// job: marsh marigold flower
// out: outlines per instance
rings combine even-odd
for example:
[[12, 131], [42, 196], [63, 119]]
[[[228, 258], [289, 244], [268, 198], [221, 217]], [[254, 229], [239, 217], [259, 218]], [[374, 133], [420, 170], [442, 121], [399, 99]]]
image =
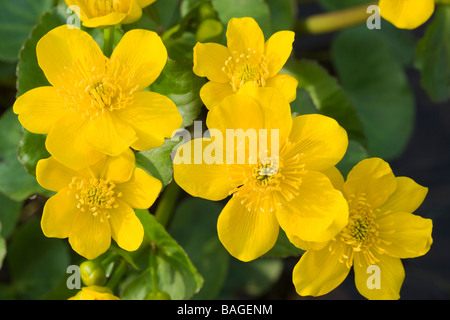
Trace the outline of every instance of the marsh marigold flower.
[[86, 287], [82, 287], [80, 291], [74, 296], [68, 299], [69, 300], [120, 300], [120, 298], [114, 295], [112, 291], [108, 288], [107, 287], [95, 286], [88, 286]]
[[133, 30], [126, 33], [109, 58], [105, 57], [97, 44], [88, 33], [77, 29], [69, 29], [65, 25], [48, 32], [37, 44], [37, 56], [39, 65], [52, 86], [39, 87], [31, 90], [20, 96], [14, 104], [14, 112], [19, 114], [19, 120], [26, 129], [36, 134], [47, 134], [46, 148], [55, 159], [74, 169], [82, 169], [99, 161], [105, 155], [116, 156], [131, 147], [137, 150], [151, 149], [162, 145], [165, 137], [171, 137], [173, 131], [181, 125], [182, 119], [174, 103], [168, 97], [149, 91], [144, 91], [160, 74], [167, 60], [167, 52], [159, 36], [154, 32], [143, 30]]
[[[227, 97], [217, 106], [208, 112], [207, 125], [211, 132], [223, 133], [224, 139], [218, 134], [211, 133], [211, 138], [198, 138], [182, 145], [177, 151], [174, 161], [174, 178], [180, 187], [193, 196], [216, 201], [232, 196], [220, 214], [217, 225], [219, 239], [231, 255], [243, 261], [249, 261], [257, 258], [272, 248], [277, 239], [280, 225], [287, 233], [293, 233], [305, 240], [325, 241], [332, 238], [347, 223], [348, 213], [348, 206], [341, 192], [335, 190], [326, 175], [321, 172], [334, 166], [345, 154], [348, 142], [346, 131], [333, 119], [320, 115], [303, 115], [292, 119], [289, 103], [276, 88], [257, 88], [250, 84], [243, 87], [238, 94]], [[224, 146], [236, 138], [225, 136], [228, 130], [243, 131], [250, 135], [253, 132], [267, 132], [268, 140], [279, 142], [279, 152], [273, 152], [272, 143], [267, 143], [267, 150], [263, 146], [254, 156], [248, 151], [253, 148], [250, 142], [237, 142], [232, 149]], [[207, 157], [199, 163], [195, 158], [209, 153], [213, 154], [213, 161]], [[240, 154], [244, 156], [242, 161], [238, 160]]]
[[226, 35], [227, 41], [227, 47], [216, 43], [197, 43], [194, 49], [194, 73], [202, 77], [207, 77], [209, 81], [200, 89], [200, 97], [207, 108], [211, 109], [225, 97], [237, 93], [245, 83], [250, 82], [259, 87], [276, 87], [282, 91], [289, 103], [296, 98], [297, 80], [290, 76], [279, 72], [290, 56], [295, 35], [293, 31], [281, 31], [274, 34], [265, 42], [264, 36], [259, 26], [253, 18], [232, 18], [228, 23]]
[[58, 192], [48, 200], [44, 207], [41, 225], [44, 235], [48, 237], [67, 238], [74, 251], [88, 259], [93, 259], [110, 248], [111, 236], [120, 247], [128, 251], [133, 251], [138, 249], [143, 239], [143, 228], [133, 209], [145, 209], [150, 207], [157, 197], [162, 187], [162, 183], [139, 168], [135, 168], [134, 153], [129, 150], [116, 157], [106, 157], [91, 167], [77, 171], [71, 169], [58, 162], [52, 157], [38, 161], [36, 172], [36, 177], [39, 184], [49, 190]]
[[140, 19], [142, 15], [142, 9], [156, 1], [157, 0], [64, 0], [69, 7], [76, 6], [77, 8], [76, 12], [80, 14], [80, 19], [85, 27], [91, 28], [108, 26], [120, 24], [127, 24], [132, 23]]
[[415, 29], [427, 21], [433, 13], [435, 8], [435, 0], [380, 0], [379, 2], [380, 12], [381, 16], [398, 28], [405, 29]]
[[[412, 214], [422, 203], [427, 193], [427, 188], [420, 186], [408, 177], [395, 177], [389, 165], [380, 158], [370, 158], [362, 161], [351, 170], [345, 183], [343, 178], [337, 170], [332, 175], [332, 180], [337, 188], [342, 190], [348, 202], [350, 211], [348, 225], [329, 242], [309, 244], [306, 248], [304, 243], [294, 241], [298, 246], [309, 249], [303, 255], [293, 271], [293, 282], [299, 294], [317, 296], [325, 294], [337, 287], [347, 276], [353, 265], [356, 287], [363, 296], [369, 299], [398, 299], [400, 291], [405, 275], [401, 259], [417, 257], [426, 254], [432, 243], [432, 221]], [[369, 266], [379, 267], [379, 283], [371, 283]]]

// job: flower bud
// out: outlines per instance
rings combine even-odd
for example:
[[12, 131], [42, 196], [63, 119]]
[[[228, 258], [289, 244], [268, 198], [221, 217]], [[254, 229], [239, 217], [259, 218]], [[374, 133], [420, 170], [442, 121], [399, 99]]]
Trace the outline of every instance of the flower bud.
[[169, 294], [167, 292], [161, 291], [157, 290], [159, 291], [152, 291], [147, 294], [144, 299], [145, 300], [171, 300], [171, 298]]
[[106, 283], [106, 275], [105, 271], [102, 266], [98, 262], [91, 260], [83, 262], [80, 266], [80, 270], [81, 278], [83, 282], [86, 286], [94, 286], [92, 285], [101, 286]]
[[199, 42], [219, 42], [222, 38], [223, 30], [223, 26], [222, 22], [219, 21], [214, 19], [206, 19], [201, 22], [196, 32], [196, 40]]

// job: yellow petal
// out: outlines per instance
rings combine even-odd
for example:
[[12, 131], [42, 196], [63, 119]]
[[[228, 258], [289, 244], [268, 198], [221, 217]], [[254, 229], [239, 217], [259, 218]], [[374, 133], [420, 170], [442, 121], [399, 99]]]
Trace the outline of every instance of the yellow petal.
[[46, 147], [50, 154], [59, 162], [75, 170], [80, 170], [94, 164], [103, 158], [104, 154], [90, 147], [84, 138], [85, 127], [87, 127], [81, 117], [71, 116], [69, 117], [63, 117], [52, 129], [49, 133], [46, 140]]
[[382, 214], [386, 212], [408, 212], [412, 213], [421, 205], [425, 198], [428, 192], [428, 188], [421, 186], [411, 179], [407, 177], [396, 177], [397, 185], [396, 189], [394, 192], [379, 208]]
[[275, 76], [281, 69], [289, 58], [292, 51], [292, 46], [295, 37], [295, 33], [291, 31], [279, 31], [274, 34], [269, 38], [265, 44], [265, 55], [268, 60], [269, 77]]
[[57, 90], [53, 87], [38, 87], [27, 92], [19, 97], [15, 102], [13, 108], [14, 112], [19, 115], [19, 120], [24, 128], [31, 132], [39, 134], [47, 134], [55, 123], [62, 117], [72, 112], [65, 106], [65, 101], [57, 95]]
[[140, 3], [142, 8], [143, 8], [155, 2], [157, 0], [139, 0]]
[[[348, 206], [346, 201], [341, 192], [335, 190], [327, 177], [320, 172], [308, 171], [305, 173], [300, 173], [301, 179], [297, 194], [289, 201], [283, 201], [281, 208], [277, 213], [277, 217], [281, 227], [287, 234], [294, 235], [305, 241], [323, 242], [329, 240], [339, 232], [347, 224], [348, 216]], [[283, 188], [282, 184], [279, 188]]]
[[379, 4], [381, 16], [393, 24], [398, 28], [407, 29], [414, 29], [426, 22], [434, 12], [435, 4], [434, 0], [380, 0]]
[[214, 43], [202, 43], [198, 42], [195, 46], [193, 51], [194, 59], [193, 57], [194, 65], [193, 70], [195, 74], [201, 77], [206, 77], [210, 80], [215, 82], [224, 83], [228, 83], [230, 80], [227, 74], [221, 69], [225, 67], [225, 63], [230, 56], [228, 48], [220, 44]]
[[227, 43], [228, 48], [231, 52], [235, 51], [239, 54], [243, 53], [247, 53], [249, 49], [258, 53], [263, 54], [264, 50], [265, 42], [263, 33], [256, 21], [252, 18], [248, 17], [242, 18], [233, 18], [229, 20], [226, 33]]
[[110, 179], [115, 183], [122, 183], [130, 180], [135, 168], [135, 154], [131, 149], [127, 149], [126, 151], [114, 157], [108, 157], [103, 161], [99, 161], [99, 163], [95, 165], [98, 169], [94, 171], [96, 173], [95, 176], [105, 180]]
[[74, 220], [70, 235], [69, 236], [69, 242], [73, 250], [82, 256], [90, 260], [95, 258], [106, 251], [110, 247], [111, 239], [111, 230], [108, 218], [101, 212], [94, 217], [90, 212], [79, 212]]
[[129, 205], [124, 202], [120, 200], [115, 200], [119, 207], [110, 209], [110, 222], [112, 237], [122, 249], [129, 251], [134, 251], [138, 249], [141, 244], [143, 240], [144, 232], [143, 227], [140, 221], [133, 210]]
[[[140, 91], [146, 88], [156, 80], [162, 71], [167, 61], [167, 51], [160, 37], [154, 32], [141, 29], [134, 29], [127, 32], [114, 50], [111, 56], [111, 61], [118, 60], [117, 64], [112, 64], [117, 68], [119, 68], [118, 73], [134, 74], [137, 90]], [[122, 80], [127, 81], [127, 79]]]
[[210, 110], [216, 106], [225, 98], [229, 96], [234, 94], [234, 91], [229, 83], [221, 83], [210, 81], [200, 88], [200, 97], [202, 101], [206, 108]]
[[117, 117], [136, 131], [137, 140], [132, 145], [133, 148], [139, 150], [146, 150], [156, 148], [164, 143], [164, 138], [170, 138], [175, 130], [181, 126], [183, 120], [175, 104], [168, 97], [152, 92], [139, 92], [134, 95], [134, 100], [133, 104], [123, 109], [115, 111]]
[[[40, 39], [36, 48], [38, 63], [50, 83], [54, 86], [59, 87], [63, 87], [67, 84], [65, 80], [69, 77], [75, 67], [75, 63], [82, 65], [85, 69], [90, 70], [94, 67], [100, 68], [106, 66], [106, 58], [93, 38], [87, 33], [78, 29], [69, 29], [66, 24], [52, 30]], [[77, 65], [77, 69], [81, 68]]]
[[298, 116], [293, 119], [292, 129], [290, 133], [289, 140], [296, 145], [291, 151], [292, 155], [297, 154], [301, 154], [301, 158], [307, 169], [322, 171], [327, 169], [337, 164], [343, 157], [347, 149], [348, 143], [348, 139], [346, 131], [333, 119], [322, 115], [315, 114]]
[[64, 188], [67, 188], [72, 181], [72, 178], [77, 177], [83, 177], [90, 178], [88, 170], [76, 171], [69, 168], [57, 161], [52, 157], [49, 158], [39, 160], [36, 167], [36, 178], [39, 184], [46, 189], [53, 191], [58, 191]]
[[[379, 260], [375, 265], [374, 269], [368, 269], [369, 266], [362, 254], [355, 254], [355, 261], [353, 265], [354, 269], [356, 286], [359, 293], [368, 299], [373, 300], [392, 300], [399, 299], [400, 295], [399, 294], [405, 275], [404, 269], [400, 259], [391, 257], [386, 255], [380, 255], [373, 251], [374, 256]], [[379, 279], [379, 290], [375, 286]]]
[[125, 18], [122, 22], [122, 24], [129, 24], [134, 22], [138, 20], [142, 17], [142, 7], [140, 1], [141, 0], [131, 0], [129, 5], [129, 9]]
[[379, 158], [371, 158], [360, 161], [349, 173], [346, 181], [344, 185], [344, 189], [348, 199], [353, 195], [357, 197], [364, 197], [367, 203], [376, 208], [382, 204], [392, 195], [396, 188], [397, 183], [394, 175], [388, 163]]
[[332, 183], [334, 188], [344, 193], [344, 185], [345, 181], [344, 178], [340, 172], [336, 167], [332, 167], [322, 172], [324, 174], [329, 178], [331, 183]]
[[214, 140], [208, 139], [194, 139], [179, 147], [174, 158], [174, 179], [181, 188], [194, 197], [199, 197], [215, 201], [221, 200], [227, 197], [233, 188], [231, 184], [228, 167], [222, 159], [222, 164], [218, 164], [219, 161], [214, 161], [208, 162], [204, 161], [203, 156], [206, 148], [210, 146]]
[[209, 129], [216, 129], [224, 133], [224, 138], [227, 129], [232, 130], [242, 129], [244, 131], [251, 129], [256, 130], [264, 128], [265, 118], [261, 107], [254, 98], [247, 95], [240, 94], [238, 95], [232, 95], [223, 99], [221, 103], [208, 112], [206, 123]]
[[88, 120], [84, 133], [84, 137], [91, 147], [102, 153], [112, 156], [116, 156], [125, 151], [137, 140], [136, 134], [132, 127], [121, 119], [121, 117], [114, 112], [104, 111], [106, 112], [100, 113], [97, 117]]
[[293, 283], [298, 294], [302, 296], [320, 296], [329, 293], [341, 284], [347, 276], [350, 270], [345, 263], [339, 262], [339, 256], [331, 254], [327, 245], [327, 247], [319, 251], [311, 250], [304, 253], [295, 267], [293, 271]]
[[162, 187], [162, 183], [157, 179], [153, 177], [148, 174], [143, 170], [139, 168], [135, 168], [134, 172], [129, 181], [116, 185], [115, 191], [118, 193], [122, 193], [121, 200], [133, 208], [140, 209], [146, 209], [150, 207], [154, 202], [158, 196], [160, 192]]
[[77, 207], [78, 202], [73, 194], [71, 194], [67, 186], [65, 187], [56, 194], [48, 199], [44, 207], [41, 222], [41, 227], [44, 234], [46, 237], [67, 238], [70, 234], [77, 215], [80, 211]]
[[221, 242], [230, 254], [241, 261], [250, 261], [259, 257], [271, 249], [278, 238], [279, 226], [274, 213], [266, 212], [262, 212], [258, 210], [249, 211], [241, 203], [239, 197], [234, 196], [226, 205], [219, 216], [217, 224], [219, 238]]
[[279, 133], [280, 141], [285, 141], [291, 131], [292, 125], [292, 118], [290, 105], [286, 97], [282, 95], [278, 89], [270, 87], [257, 87], [250, 83], [246, 83], [239, 91], [239, 95], [247, 95], [254, 98], [263, 112], [264, 118], [264, 124], [263, 128], [268, 129], [278, 129]]
[[399, 258], [411, 258], [421, 256], [427, 253], [433, 241], [431, 235], [433, 226], [432, 225], [432, 220], [423, 218], [414, 214], [403, 212], [396, 212], [394, 213], [388, 214], [376, 220], [376, 222], [379, 226], [379, 237], [384, 241], [380, 243], [381, 247], [386, 250], [388, 255]]
[[123, 23], [127, 17], [127, 14], [122, 12], [112, 12], [112, 13], [102, 16], [97, 17], [93, 17], [89, 19], [84, 19], [83, 22], [83, 26], [87, 27], [88, 28], [94, 28], [110, 26], [117, 25]]
[[276, 74], [276, 75], [266, 80], [266, 82], [265, 86], [268, 87], [274, 87], [280, 90], [287, 100], [289, 102], [295, 101], [297, 92], [298, 82], [294, 77], [288, 75], [282, 74]]

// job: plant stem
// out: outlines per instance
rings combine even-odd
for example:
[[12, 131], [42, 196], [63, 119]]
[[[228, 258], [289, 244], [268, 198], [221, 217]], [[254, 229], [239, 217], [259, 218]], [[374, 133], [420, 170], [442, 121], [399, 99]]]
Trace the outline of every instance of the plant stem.
[[123, 261], [120, 261], [117, 268], [114, 272], [107, 284], [107, 287], [112, 290], [114, 290], [114, 289], [119, 282], [122, 277], [126, 271], [127, 270], [127, 266], [126, 262], [122, 260]]
[[110, 57], [111, 55], [114, 43], [114, 40], [115, 26], [111, 26], [104, 29], [104, 35], [103, 52], [105, 56]]
[[159, 203], [155, 213], [155, 218], [161, 225], [166, 226], [170, 220], [170, 218], [173, 212], [174, 207], [176, 203], [176, 200], [181, 190], [175, 182], [171, 182], [170, 184], [166, 186]]
[[336, 31], [363, 23], [367, 20], [369, 16], [366, 9], [371, 5], [377, 5], [379, 2], [373, 2], [363, 5], [354, 7], [347, 9], [314, 15], [303, 20], [298, 21], [295, 27], [295, 31], [300, 33], [317, 34]]
[[152, 242], [149, 254], [149, 267], [151, 275], [152, 283], [152, 291], [154, 292], [159, 291], [159, 283], [157, 271], [156, 251], [156, 247]]

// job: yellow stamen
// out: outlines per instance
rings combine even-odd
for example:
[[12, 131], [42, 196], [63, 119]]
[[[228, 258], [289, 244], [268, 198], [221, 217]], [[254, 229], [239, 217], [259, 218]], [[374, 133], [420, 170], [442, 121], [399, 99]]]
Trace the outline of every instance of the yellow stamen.
[[222, 71], [226, 73], [230, 80], [230, 83], [235, 93], [247, 82], [253, 82], [255, 86], [265, 86], [269, 73], [268, 71], [267, 60], [265, 56], [250, 48], [248, 48], [246, 53], [240, 53], [233, 51], [230, 57], [226, 60]]
[[104, 216], [109, 217], [108, 209], [116, 208], [118, 206], [115, 202], [115, 195], [119, 197], [123, 195], [120, 193], [116, 194], [114, 190], [115, 184], [108, 179], [107, 180], [94, 178], [88, 179], [86, 178], [74, 177], [69, 185], [70, 192], [74, 193], [75, 197], [78, 201], [77, 207], [83, 212], [91, 212], [92, 216], [97, 216], [99, 212]]

